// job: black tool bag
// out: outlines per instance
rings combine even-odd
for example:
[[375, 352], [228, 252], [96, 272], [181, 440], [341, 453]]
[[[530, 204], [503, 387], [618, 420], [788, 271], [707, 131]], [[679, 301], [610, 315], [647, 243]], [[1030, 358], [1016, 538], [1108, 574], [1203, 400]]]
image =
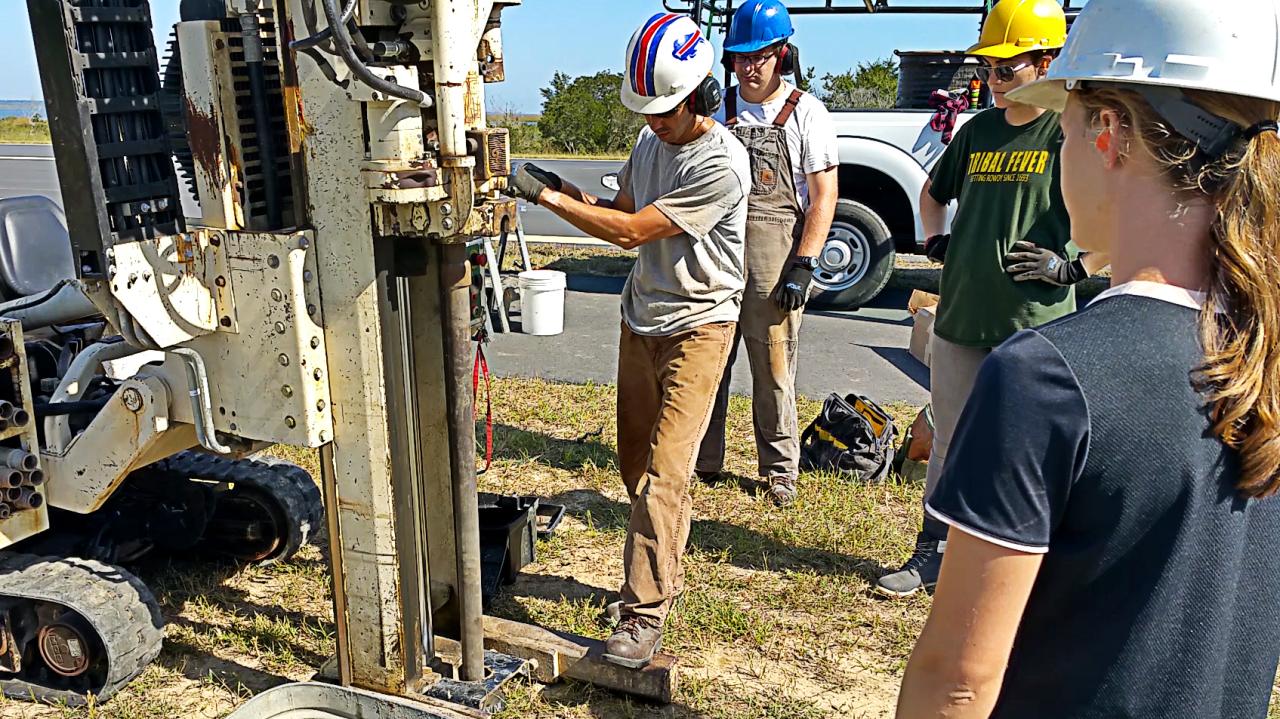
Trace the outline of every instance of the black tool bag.
[[880, 483], [887, 477], [893, 461], [896, 428], [891, 417], [874, 402], [863, 396], [851, 394], [846, 397], [833, 393], [825, 401], [818, 417], [806, 428], [801, 437], [800, 467], [806, 471], [832, 471], [853, 474], [857, 480], [872, 483]]

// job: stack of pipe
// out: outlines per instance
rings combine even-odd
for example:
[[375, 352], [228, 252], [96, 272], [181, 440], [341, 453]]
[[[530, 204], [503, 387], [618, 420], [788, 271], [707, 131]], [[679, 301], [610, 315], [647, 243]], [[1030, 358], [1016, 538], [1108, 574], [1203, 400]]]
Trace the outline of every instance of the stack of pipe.
[[30, 421], [30, 415], [23, 407], [15, 406], [12, 402], [5, 400], [0, 400], [0, 432], [13, 427], [25, 427]]
[[0, 520], [8, 519], [14, 512], [30, 509], [36, 509], [43, 505], [44, 499], [39, 490], [45, 480], [43, 472], [38, 468], [38, 459], [35, 455], [20, 448], [0, 448]]

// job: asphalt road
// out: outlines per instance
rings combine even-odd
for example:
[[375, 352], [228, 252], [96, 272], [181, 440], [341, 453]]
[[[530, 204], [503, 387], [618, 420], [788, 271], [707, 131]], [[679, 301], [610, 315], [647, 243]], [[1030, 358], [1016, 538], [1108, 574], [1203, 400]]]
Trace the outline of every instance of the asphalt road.
[[[919, 405], [928, 403], [928, 369], [907, 353], [913, 323], [906, 309], [908, 292], [888, 289], [871, 306], [855, 312], [808, 311], [802, 323], [797, 389], [802, 394], [819, 400], [832, 392], [865, 394], [878, 402], [904, 401]], [[524, 376], [575, 382], [615, 382], [620, 321], [619, 282], [609, 278], [571, 277], [566, 298], [564, 334], [545, 338], [517, 333], [495, 335], [486, 351], [494, 373], [506, 376]], [[732, 391], [738, 394], [750, 394], [750, 375], [745, 353], [741, 352], [733, 370]]]
[[[928, 402], [928, 371], [907, 353], [911, 326], [904, 293], [887, 291], [871, 307], [855, 312], [809, 312], [801, 332], [801, 361], [798, 378], [799, 392], [818, 399], [833, 391], [863, 393], [878, 401], [900, 400], [920, 404]], [[612, 382], [616, 377], [620, 282], [604, 278], [572, 277], [567, 295], [565, 333], [556, 337], [536, 337], [515, 333], [497, 336], [490, 348], [495, 372], [506, 375], [538, 376], [556, 380]], [[60, 203], [61, 195], [49, 146], [0, 145], [0, 197], [40, 193]], [[537, 160], [538, 164], [589, 190], [599, 188], [599, 175], [618, 170], [619, 162], [583, 160]], [[537, 206], [524, 209], [526, 235], [559, 236], [582, 235]], [[749, 393], [749, 374], [744, 354], [733, 371], [735, 393]]]
[[[61, 193], [50, 146], [0, 144], [0, 198], [21, 195], [39, 194], [61, 203]], [[600, 177], [607, 173], [619, 171], [622, 163], [618, 161], [576, 160], [540, 160], [532, 160], [543, 167], [560, 175], [576, 185], [588, 191], [609, 192], [600, 185]], [[547, 236], [586, 237], [583, 233], [564, 222], [545, 209], [521, 202], [520, 212], [526, 236]]]

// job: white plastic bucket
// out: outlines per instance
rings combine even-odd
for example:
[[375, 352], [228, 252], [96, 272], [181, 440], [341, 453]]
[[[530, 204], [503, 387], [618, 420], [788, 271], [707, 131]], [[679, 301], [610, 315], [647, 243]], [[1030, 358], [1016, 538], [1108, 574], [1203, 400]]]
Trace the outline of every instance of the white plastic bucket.
[[521, 316], [523, 332], [527, 334], [545, 336], [561, 334], [563, 330], [566, 277], [563, 272], [543, 269], [526, 271], [519, 273], [519, 284], [521, 292]]

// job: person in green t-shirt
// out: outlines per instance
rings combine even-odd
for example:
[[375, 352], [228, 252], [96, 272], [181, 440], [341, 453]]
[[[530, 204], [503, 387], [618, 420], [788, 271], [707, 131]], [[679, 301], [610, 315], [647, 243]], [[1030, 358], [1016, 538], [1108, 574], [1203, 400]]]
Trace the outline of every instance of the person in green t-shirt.
[[[1056, 0], [1002, 0], [990, 11], [979, 42], [967, 51], [985, 63], [976, 72], [989, 85], [996, 107], [981, 113], [962, 126], [932, 172], [920, 199], [921, 220], [927, 239], [926, 254], [944, 264], [938, 312], [931, 349], [931, 401], [934, 420], [934, 435], [925, 488], [926, 499], [940, 477], [951, 436], [986, 354], [1016, 332], [1070, 314], [1077, 309], [1073, 285], [1107, 262], [1103, 256], [1080, 257], [1071, 242], [1069, 218], [1061, 196], [1059, 159], [1062, 137], [1058, 114], [1007, 100], [1005, 94], [1044, 76], [1067, 35], [1064, 12]], [[901, 568], [878, 579], [876, 592], [893, 597], [907, 596], [935, 585], [946, 544], [946, 525], [926, 515], [913, 555]], [[949, 235], [941, 234], [946, 222], [947, 205], [954, 200], [958, 203]]]

